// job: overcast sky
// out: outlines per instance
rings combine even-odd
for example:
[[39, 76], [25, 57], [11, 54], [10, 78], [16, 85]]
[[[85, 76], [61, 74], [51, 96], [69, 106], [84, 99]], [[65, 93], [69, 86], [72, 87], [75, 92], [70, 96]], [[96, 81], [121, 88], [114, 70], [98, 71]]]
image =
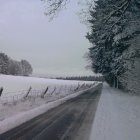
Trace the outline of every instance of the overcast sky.
[[45, 9], [43, 3], [40, 2], [40, 0], [4, 0], [0, 2], [0, 51], [5, 53], [12, 58], [18, 60], [25, 59], [29, 61], [32, 65], [35, 73], [39, 74], [60, 75], [89, 75], [93, 73], [84, 69], [87, 63], [83, 56], [85, 52], [87, 52], [90, 45], [85, 37], [87, 30], [86, 26], [80, 23], [79, 18], [76, 14], [79, 8], [76, 1], [72, 0], [69, 4], [66, 9], [61, 12], [60, 13], [57, 18], [50, 22], [48, 22], [48, 18], [44, 14]]

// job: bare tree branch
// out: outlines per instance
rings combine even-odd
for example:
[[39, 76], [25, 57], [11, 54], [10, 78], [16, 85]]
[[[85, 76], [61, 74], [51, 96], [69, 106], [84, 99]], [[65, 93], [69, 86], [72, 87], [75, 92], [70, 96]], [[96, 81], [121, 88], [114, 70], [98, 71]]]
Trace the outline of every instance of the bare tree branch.
[[60, 11], [61, 10], [65, 7], [70, 0], [42, 0], [44, 3], [46, 7], [45, 8], [46, 10], [45, 15], [50, 16], [52, 18], [54, 18]]
[[110, 13], [110, 14], [106, 19], [104, 23], [105, 23], [115, 14], [119, 11], [123, 14], [125, 13], [123, 12], [127, 10], [121, 10], [126, 7], [124, 6], [126, 6], [127, 8], [131, 0], [124, 0], [120, 5], [122, 6], [118, 7], [116, 7], [118, 8]]
[[128, 2], [120, 17], [111, 27], [111, 31], [113, 27], [121, 20], [123, 16], [130, 4], [130, 2]]
[[[107, 42], [111, 34], [110, 34], [112, 30], [112, 29], [122, 18], [130, 4], [131, 0], [127, 0], [127, 4], [126, 2], [122, 7], [123, 8], [125, 8], [124, 9], [121, 14], [120, 18], [110, 27], [108, 36], [106, 38], [105, 42]], [[108, 19], [108, 21], [111, 17], [112, 16], [113, 16], [113, 12], [114, 13], [113, 11], [112, 15], [110, 15]], [[125, 5], [127, 7], [124, 7]], [[119, 9], [120, 9], [120, 8], [119, 7]], [[115, 11], [116, 11], [116, 10], [115, 9]]]

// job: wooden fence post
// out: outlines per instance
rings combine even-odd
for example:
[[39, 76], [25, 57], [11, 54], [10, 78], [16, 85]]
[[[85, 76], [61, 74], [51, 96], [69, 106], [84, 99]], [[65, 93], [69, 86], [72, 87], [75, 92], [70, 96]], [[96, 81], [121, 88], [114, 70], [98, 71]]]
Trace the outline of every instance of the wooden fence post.
[[47, 87], [46, 89], [41, 96], [41, 98], [45, 98], [44, 97], [47, 92], [49, 88]]
[[51, 95], [55, 92], [56, 88], [56, 86], [53, 91], [52, 91], [50, 95]]
[[74, 92], [75, 92], [80, 88], [80, 84], [78, 82], [78, 86], [77, 86], [75, 90], [74, 88]]
[[0, 90], [0, 98], [1, 96], [3, 91], [3, 87], [1, 87]]
[[32, 88], [31, 85], [25, 97], [26, 98], [27, 98]]
[[85, 83], [83, 83], [80, 88], [84, 88], [85, 87]]

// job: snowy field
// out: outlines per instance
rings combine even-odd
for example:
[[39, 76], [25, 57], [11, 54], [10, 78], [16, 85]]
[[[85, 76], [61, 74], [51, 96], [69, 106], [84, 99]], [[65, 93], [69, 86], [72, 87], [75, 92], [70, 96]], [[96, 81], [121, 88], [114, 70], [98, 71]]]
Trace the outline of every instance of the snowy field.
[[102, 93], [98, 106], [92, 129], [91, 136], [90, 140], [136, 140], [140, 140], [140, 97], [130, 94], [124, 93], [116, 89], [111, 88], [106, 84], [105, 83], [103, 89]]
[[[55, 101], [62, 98], [66, 97], [79, 91], [82, 91], [89, 88], [95, 84], [94, 82], [71, 81], [51, 79], [38, 78], [28, 77], [16, 76], [12, 76], [0, 75], [0, 87], [2, 87], [5, 89], [4, 90], [1, 97], [0, 98], [0, 122], [6, 119], [10, 116], [11, 117], [21, 113], [24, 112], [28, 111], [41, 106], [50, 102]], [[28, 94], [29, 87], [32, 87], [28, 96], [26, 98], [27, 92]], [[48, 89], [48, 90], [43, 98], [42, 96], [45, 91], [47, 87]]]
[[45, 87], [51, 86], [49, 87], [53, 87], [70, 86], [77, 86], [79, 82], [80, 85], [84, 83], [90, 84], [94, 82], [90, 82], [74, 81], [70, 80], [72, 81], [63, 80], [51, 79], [40, 78], [32, 77], [14, 76], [2, 75], [0, 75], [0, 87], [3, 87], [4, 89], [4, 96], [6, 96], [8, 94], [16, 94], [21, 91], [28, 90], [31, 85], [32, 87], [32, 89], [35, 90], [42, 90], [47, 88]]
[[[96, 88], [98, 88], [99, 83], [97, 82], [92, 82], [72, 81], [57, 80], [38, 78], [26, 77], [16, 76], [12, 76], [0, 75], [0, 86], [4, 88], [4, 91], [1, 98], [0, 99], [0, 134], [17, 126], [53, 108], [63, 103], [68, 100], [76, 97], [88, 90], [96, 90]], [[28, 91], [29, 86], [33, 87], [32, 88], [31, 91], [34, 91], [29, 94], [28, 98], [17, 98], [13, 100], [12, 96], [13, 97], [17, 97], [17, 94], [21, 94], [21, 91], [23, 92], [22, 94], [24, 95], [24, 91]], [[41, 98], [42, 93], [46, 88], [46, 86], [50, 88], [47, 92], [46, 96], [43, 98]], [[12, 99], [10, 100], [12, 101], [4, 102], [3, 101], [4, 97]], [[40, 92], [39, 93], [37, 97], [35, 91], [36, 91]], [[54, 92], [54, 88], [56, 89]]]

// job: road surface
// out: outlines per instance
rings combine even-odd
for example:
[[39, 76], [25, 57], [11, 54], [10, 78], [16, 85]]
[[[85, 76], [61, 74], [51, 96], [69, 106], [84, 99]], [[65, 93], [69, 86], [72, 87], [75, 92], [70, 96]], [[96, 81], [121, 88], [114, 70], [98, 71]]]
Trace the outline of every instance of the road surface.
[[96, 110], [99, 98], [100, 98], [100, 90], [98, 90], [93, 92], [91, 91], [85, 92], [85, 93], [75, 98], [68, 101], [49, 111], [27, 122], [5, 133], [0, 135], [0, 140], [88, 140], [89, 138], [90, 133]]

